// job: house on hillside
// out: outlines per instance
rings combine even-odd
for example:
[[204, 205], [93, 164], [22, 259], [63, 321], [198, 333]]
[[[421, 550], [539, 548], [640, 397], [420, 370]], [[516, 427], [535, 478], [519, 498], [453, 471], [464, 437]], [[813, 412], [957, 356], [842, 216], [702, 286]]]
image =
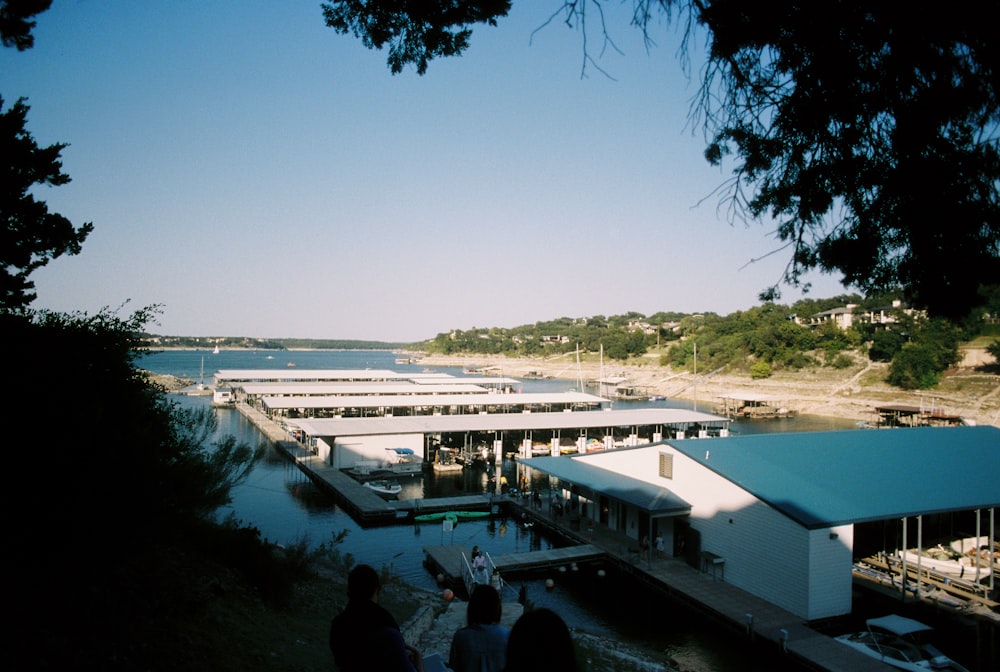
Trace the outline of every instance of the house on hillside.
[[859, 310], [858, 304], [850, 304], [811, 315], [809, 321], [810, 326], [818, 326], [830, 322], [842, 329], [847, 329], [858, 323], [865, 323], [877, 325], [890, 325], [898, 322], [897, 315], [900, 311], [908, 315], [921, 315], [925, 313], [905, 306], [898, 300], [893, 300], [890, 305], [863, 310]]

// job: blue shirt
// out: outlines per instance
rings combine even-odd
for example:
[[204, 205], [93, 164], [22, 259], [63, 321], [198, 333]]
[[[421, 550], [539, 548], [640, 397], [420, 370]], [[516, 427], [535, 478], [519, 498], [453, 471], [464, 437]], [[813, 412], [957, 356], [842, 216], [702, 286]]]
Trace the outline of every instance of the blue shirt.
[[498, 624], [476, 624], [459, 629], [453, 637], [450, 653], [449, 667], [455, 672], [504, 672], [506, 647], [510, 629]]

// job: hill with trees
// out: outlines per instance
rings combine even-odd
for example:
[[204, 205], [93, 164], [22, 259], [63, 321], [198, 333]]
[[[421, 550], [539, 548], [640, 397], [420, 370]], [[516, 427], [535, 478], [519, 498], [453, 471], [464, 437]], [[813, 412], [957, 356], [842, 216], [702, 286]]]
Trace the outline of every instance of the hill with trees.
[[[779, 370], [793, 370], [821, 366], [846, 369], [858, 355], [876, 362], [890, 362], [887, 383], [903, 389], [929, 389], [936, 385], [942, 372], [959, 361], [959, 343], [981, 336], [1000, 336], [1000, 328], [987, 317], [1000, 312], [1000, 306], [960, 324], [907, 309], [892, 294], [868, 297], [852, 294], [822, 299], [803, 299], [789, 306], [770, 302], [724, 316], [713, 313], [688, 314], [661, 312], [648, 316], [635, 312], [609, 317], [562, 318], [509, 328], [493, 327], [447, 331], [416, 347], [435, 355], [500, 355], [508, 357], [552, 357], [578, 351], [587, 355], [602, 353], [605, 360], [625, 362], [652, 354], [659, 355], [660, 363], [675, 370], [694, 370], [696, 352], [700, 371], [724, 369], [762, 379]], [[854, 319], [845, 327], [823, 315], [850, 306]], [[869, 315], [878, 315], [878, 320], [865, 319]]]

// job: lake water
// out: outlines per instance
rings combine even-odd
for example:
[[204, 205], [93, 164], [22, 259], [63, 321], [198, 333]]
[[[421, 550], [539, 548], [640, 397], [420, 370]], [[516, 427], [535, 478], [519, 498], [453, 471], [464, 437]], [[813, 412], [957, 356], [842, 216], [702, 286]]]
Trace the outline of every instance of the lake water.
[[[444, 544], [475, 545], [493, 554], [548, 548], [557, 543], [511, 521], [479, 520], [459, 523], [450, 533], [433, 524], [362, 528], [294, 466], [271, 449], [245, 482], [233, 489], [231, 505], [221, 512], [258, 528], [266, 539], [285, 544], [305, 540], [315, 545], [346, 529], [348, 533], [340, 550], [378, 568], [385, 567], [412, 585], [437, 590], [434, 578], [423, 566], [423, 546]], [[578, 573], [536, 575], [515, 583], [524, 586], [533, 605], [554, 608], [571, 626], [674, 658], [687, 671], [789, 669], [789, 662], [772, 650], [751, 644], [740, 634], [611, 573], [600, 581], [582, 568]], [[222, 351], [218, 354], [207, 351], [167, 351], [146, 356], [138, 365], [153, 371], [211, 383], [211, 374], [220, 369], [270, 368], [285, 369], [290, 362], [300, 369], [387, 369], [403, 372], [423, 372], [423, 365], [396, 365], [393, 353], [372, 351]], [[455, 474], [429, 474], [404, 481], [403, 498], [481, 492], [487, 485], [484, 471], [466, 470]], [[852, 429], [854, 422], [833, 419], [801, 417], [794, 419], [732, 424], [735, 433]], [[219, 432], [256, 444], [263, 437], [237, 410], [219, 409]], [[574, 385], [573, 381], [550, 379], [524, 382], [525, 391], [565, 391]], [[646, 405], [692, 408], [694, 403], [669, 400], [645, 403], [621, 401], [615, 408]], [[177, 402], [186, 406], [208, 405], [208, 397], [175, 396]], [[462, 375], [459, 367], [433, 367], [437, 371]], [[557, 581], [554, 591], [545, 588], [547, 577]], [[513, 475], [513, 463], [505, 462], [501, 470]], [[699, 410], [706, 410], [711, 404], [703, 402]]]

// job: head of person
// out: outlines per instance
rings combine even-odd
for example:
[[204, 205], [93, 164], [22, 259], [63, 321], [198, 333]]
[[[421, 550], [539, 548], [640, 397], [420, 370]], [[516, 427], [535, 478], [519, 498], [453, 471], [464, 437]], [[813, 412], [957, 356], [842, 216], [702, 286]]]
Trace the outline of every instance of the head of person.
[[471, 626], [479, 624], [484, 625], [499, 623], [502, 615], [502, 604], [499, 593], [492, 585], [480, 584], [475, 587], [470, 597], [467, 608], [467, 624]]
[[374, 568], [365, 564], [359, 564], [351, 570], [348, 576], [347, 587], [348, 597], [349, 601], [359, 601], [372, 600], [377, 601], [378, 594], [380, 590], [380, 580], [378, 574]]
[[573, 641], [568, 628], [563, 620], [554, 612], [548, 609], [542, 608], [527, 611], [515, 622], [508, 639], [506, 655], [506, 672], [577, 672], [576, 655]]

